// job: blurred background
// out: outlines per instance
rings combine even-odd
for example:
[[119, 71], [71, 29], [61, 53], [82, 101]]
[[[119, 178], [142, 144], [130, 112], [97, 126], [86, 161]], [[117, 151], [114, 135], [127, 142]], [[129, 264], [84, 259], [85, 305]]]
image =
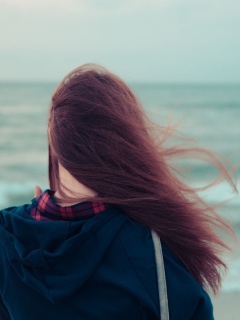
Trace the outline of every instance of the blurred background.
[[[58, 82], [72, 69], [84, 63], [93, 62], [101, 64], [124, 79], [132, 88], [151, 117], [161, 125], [165, 125], [170, 114], [174, 110], [173, 120], [185, 119], [179, 129], [188, 137], [195, 139], [200, 146], [213, 150], [231, 159], [233, 164], [240, 164], [240, 18], [240, 0], [123, 0], [119, 1], [103, 0], [0, 0], [0, 209], [4, 207], [29, 203], [33, 197], [33, 185], [38, 184], [44, 189], [48, 188], [47, 171], [47, 141], [46, 137], [47, 115], [52, 93]], [[236, 235], [240, 237], [240, 199], [225, 182], [201, 195], [212, 204], [231, 198], [230, 202], [221, 209], [220, 214], [232, 222]], [[229, 272], [222, 289], [225, 305], [240, 292], [240, 254], [237, 250], [229, 259]], [[194, 168], [189, 176], [189, 183], [201, 185], [216, 177], [216, 171], [205, 162], [194, 162]], [[188, 159], [180, 164], [184, 170], [193, 163]], [[218, 320], [224, 313], [225, 308], [216, 315]], [[239, 170], [235, 181], [240, 180]]]

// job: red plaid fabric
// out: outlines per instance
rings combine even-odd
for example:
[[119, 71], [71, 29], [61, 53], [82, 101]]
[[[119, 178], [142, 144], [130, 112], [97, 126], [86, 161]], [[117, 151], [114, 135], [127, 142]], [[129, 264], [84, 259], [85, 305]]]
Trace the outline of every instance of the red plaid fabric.
[[108, 207], [106, 205], [100, 202], [89, 202], [87, 201], [76, 204], [72, 206], [63, 207], [55, 203], [55, 202], [52, 198], [54, 192], [50, 190], [45, 190], [43, 193], [34, 199], [34, 205], [30, 212], [31, 217], [37, 220], [41, 221], [45, 220], [49, 221], [54, 220], [60, 220], [64, 221], [69, 220], [81, 220], [90, 218], [95, 215], [104, 210]]

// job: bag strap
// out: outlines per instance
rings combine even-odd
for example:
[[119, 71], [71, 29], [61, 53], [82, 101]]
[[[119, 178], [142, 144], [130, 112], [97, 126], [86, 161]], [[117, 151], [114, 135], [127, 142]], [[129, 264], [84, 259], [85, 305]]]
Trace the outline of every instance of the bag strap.
[[161, 241], [158, 235], [152, 229], [151, 231], [155, 253], [156, 267], [158, 282], [159, 301], [160, 307], [160, 319], [163, 320], [169, 320], [169, 314], [168, 303], [167, 290], [165, 273], [163, 257], [162, 250]]

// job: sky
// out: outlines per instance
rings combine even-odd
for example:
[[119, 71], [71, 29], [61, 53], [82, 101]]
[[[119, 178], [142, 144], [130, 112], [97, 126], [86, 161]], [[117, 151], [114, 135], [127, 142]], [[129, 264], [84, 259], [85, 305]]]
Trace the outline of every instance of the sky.
[[0, 81], [59, 81], [72, 69], [84, 63], [94, 62], [102, 65], [129, 82], [164, 82], [199, 83], [204, 82], [215, 83], [240, 83], [240, 0], [119, 0], [0, 0]]

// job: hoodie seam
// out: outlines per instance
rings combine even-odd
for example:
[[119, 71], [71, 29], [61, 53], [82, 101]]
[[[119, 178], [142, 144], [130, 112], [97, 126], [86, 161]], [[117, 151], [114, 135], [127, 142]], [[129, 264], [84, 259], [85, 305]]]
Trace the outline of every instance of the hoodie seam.
[[11, 265], [9, 264], [6, 274], [6, 276], [4, 286], [2, 293], [2, 297], [4, 297], [6, 288], [6, 285], [8, 281], [7, 281], [9, 276], [9, 272]]
[[122, 240], [121, 235], [119, 235], [120, 241], [126, 256], [129, 262], [129, 263], [134, 271], [136, 275], [143, 287], [144, 287], [145, 291], [152, 301], [153, 301], [154, 305], [155, 305], [153, 298], [151, 296], [146, 288], [144, 283], [140, 277], [137, 271], [136, 270], [136, 269], [129, 256]]
[[27, 213], [29, 216], [29, 217], [33, 218], [31, 216], [31, 210], [37, 206], [32, 202], [32, 203], [28, 205], [28, 207], [24, 210], [26, 214]]
[[72, 224], [71, 220], [68, 224], [67, 228], [66, 229], [65, 240], [66, 242], [67, 236], [68, 238], [70, 228]]
[[[8, 267], [6, 273], [5, 281], [4, 283], [4, 287], [1, 294], [3, 298], [5, 296], [6, 286], [8, 281], [9, 275], [9, 271], [12, 266], [9, 260], [10, 257], [14, 257], [15, 255], [14, 249], [9, 245], [9, 239], [7, 235], [6, 236], [6, 231], [7, 231], [1, 223], [0, 227], [1, 245], [4, 249], [5, 251], [6, 259], [8, 262]], [[1, 211], [0, 211], [1, 213], [3, 212]]]

